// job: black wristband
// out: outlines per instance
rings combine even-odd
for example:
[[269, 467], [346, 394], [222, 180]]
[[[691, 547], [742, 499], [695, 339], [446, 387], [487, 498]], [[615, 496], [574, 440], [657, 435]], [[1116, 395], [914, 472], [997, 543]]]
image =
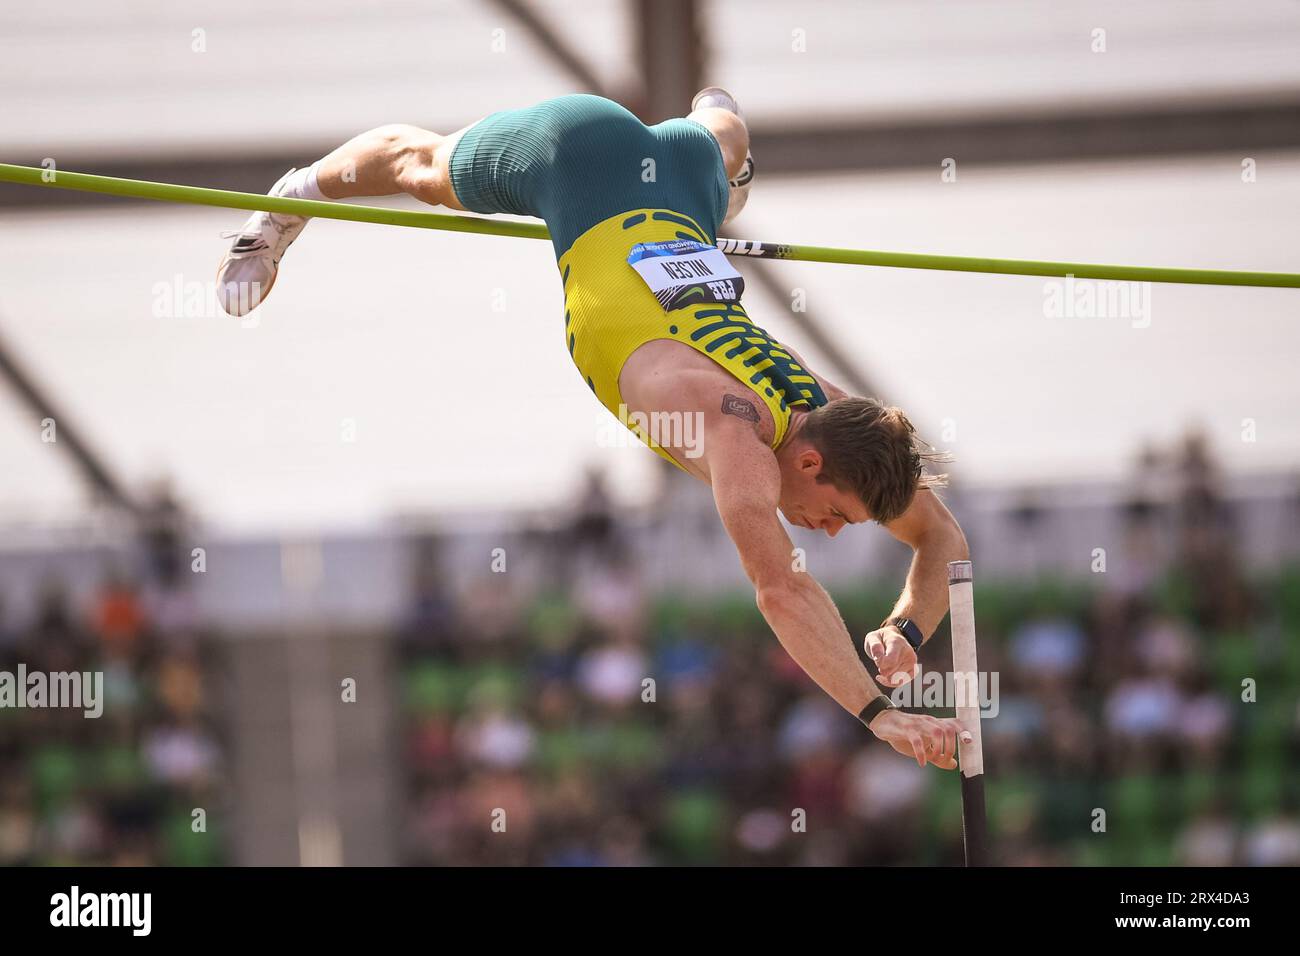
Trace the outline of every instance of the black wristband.
[[869, 727], [870, 722], [881, 712], [888, 709], [895, 709], [895, 706], [888, 696], [881, 694], [868, 703], [858, 715], [858, 719], [865, 725]]
[[897, 627], [914, 650], [918, 651], [926, 639], [916, 622], [908, 618], [894, 618], [885, 623]]

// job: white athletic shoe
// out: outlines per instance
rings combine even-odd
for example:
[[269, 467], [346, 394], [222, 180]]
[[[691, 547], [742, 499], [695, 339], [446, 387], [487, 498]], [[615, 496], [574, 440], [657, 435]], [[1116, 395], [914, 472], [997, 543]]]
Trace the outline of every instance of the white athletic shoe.
[[[288, 247], [298, 236], [309, 221], [309, 217], [259, 212], [252, 213], [238, 232], [223, 232], [221, 237], [236, 239], [219, 265], [217, 276], [217, 297], [222, 307], [229, 315], [237, 317], [246, 315], [264, 301], [274, 283], [278, 270], [278, 264]], [[296, 169], [290, 169], [267, 194], [278, 197]]]
[[697, 93], [692, 101], [691, 112], [701, 108], [720, 108], [734, 113], [743, 119], [744, 115], [733, 95], [721, 87], [706, 87]]
[[747, 152], [746, 158], [739, 174], [733, 179], [729, 181], [729, 194], [728, 209], [723, 221], [724, 225], [732, 221], [743, 209], [747, 201], [751, 184], [754, 174], [754, 166], [752, 155]]
[[[729, 180], [729, 197], [728, 208], [723, 221], [724, 225], [732, 221], [745, 206], [754, 174], [754, 165], [752, 154], [748, 152], [741, 170], [734, 179]], [[726, 90], [720, 87], [707, 87], [696, 94], [692, 101], [691, 110], [710, 107], [724, 109], [734, 113], [743, 120], [744, 115], [734, 97]]]

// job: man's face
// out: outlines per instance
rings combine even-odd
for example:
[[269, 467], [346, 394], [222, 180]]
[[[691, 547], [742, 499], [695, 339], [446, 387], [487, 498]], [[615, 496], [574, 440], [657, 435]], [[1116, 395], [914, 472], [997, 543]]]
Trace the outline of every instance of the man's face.
[[865, 523], [871, 520], [870, 514], [857, 495], [839, 489], [830, 481], [817, 481], [823, 466], [821, 454], [815, 449], [807, 447], [780, 462], [782, 483], [779, 509], [789, 522], [800, 527], [823, 531], [832, 538], [847, 524]]

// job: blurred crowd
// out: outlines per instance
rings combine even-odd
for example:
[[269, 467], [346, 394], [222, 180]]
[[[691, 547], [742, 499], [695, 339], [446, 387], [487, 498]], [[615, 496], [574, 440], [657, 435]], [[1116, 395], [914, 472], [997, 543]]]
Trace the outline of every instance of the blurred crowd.
[[78, 707], [0, 707], [0, 865], [208, 865], [225, 861], [220, 822], [225, 797], [222, 741], [214, 727], [204, 664], [208, 646], [200, 631], [168, 514], [159, 509], [147, 527], [138, 570], [108, 561], [91, 601], [75, 602], [59, 579], [47, 580], [32, 612], [19, 621], [6, 611], [0, 594], [0, 672], [17, 676], [20, 663], [29, 674], [102, 674], [102, 714], [94, 718]]
[[[798, 865], [959, 864], [962, 858], [959, 786], [954, 774], [920, 767], [881, 743], [810, 681], [770, 634], [748, 591], [699, 597], [650, 591], [635, 536], [594, 474], [566, 523], [529, 534], [527, 551], [545, 556], [538, 573], [453, 574], [437, 535], [415, 541], [413, 599], [395, 635], [398, 751], [404, 791], [396, 827], [402, 863], [452, 865]], [[998, 862], [1013, 865], [1300, 865], [1300, 563], [1250, 577], [1244, 571], [1238, 522], [1203, 443], [1193, 436], [1177, 447], [1145, 452], [1122, 513], [1123, 540], [1094, 556], [1091, 575], [978, 581], [976, 596], [980, 665], [998, 679], [984, 726], [990, 822]], [[0, 671], [102, 673], [103, 716], [89, 719], [80, 709], [0, 707], [0, 864], [216, 864], [230, 861], [231, 756], [216, 645], [199, 624], [178, 511], [164, 501], [152, 511], [132, 560], [106, 564], [88, 600], [53, 578], [20, 615], [0, 602]], [[896, 598], [902, 575], [890, 574], [834, 595], [855, 637], [882, 618]], [[947, 672], [951, 665], [946, 625], [920, 655], [924, 671]], [[1038, 516], [1028, 507], [1014, 518], [1032, 532]]]
[[[961, 863], [960, 796], [956, 778], [896, 755], [821, 692], [785, 654], [744, 593], [702, 601], [646, 592], [633, 549], [602, 494], [590, 488], [573, 523], [552, 534], [554, 574], [522, 591], [508, 575], [489, 575], [454, 593], [445, 586], [433, 542], [424, 551], [412, 614], [402, 632], [403, 740], [409, 794], [402, 843], [410, 863], [586, 865], [695, 864], [852, 865]], [[1095, 567], [1091, 580], [981, 581], [976, 593], [981, 668], [997, 674], [996, 714], [984, 724], [990, 822], [998, 861], [1010, 865], [1300, 865], [1300, 567], [1248, 582], [1237, 557], [1232, 508], [1222, 497], [1202, 441], [1192, 436], [1181, 448], [1144, 455], [1124, 516], [1125, 544]], [[848, 622], [878, 621], [893, 602], [902, 580], [835, 595]], [[921, 653], [925, 670], [948, 671], [951, 663], [946, 627]]]

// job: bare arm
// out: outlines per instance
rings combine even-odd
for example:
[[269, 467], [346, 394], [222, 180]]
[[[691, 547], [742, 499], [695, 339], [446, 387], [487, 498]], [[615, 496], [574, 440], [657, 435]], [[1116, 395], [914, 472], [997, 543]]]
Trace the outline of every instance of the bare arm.
[[794, 571], [793, 544], [777, 516], [780, 487], [780, 476], [775, 457], [742, 422], [715, 421], [709, 442], [708, 465], [716, 506], [725, 528], [737, 548], [744, 571], [754, 585], [758, 607], [786, 651], [839, 704], [855, 716], [880, 693], [856, 654], [853, 640], [831, 598], [807, 571]]
[[[776, 515], [781, 480], [774, 456], [743, 423], [715, 422], [706, 456], [716, 504], [724, 525], [737, 548], [744, 570], [754, 585], [759, 609], [787, 652], [841, 706], [856, 717], [870, 701], [882, 695], [859, 659], [845, 624], [826, 591], [805, 571], [794, 571], [793, 545]], [[957, 740], [970, 741], [957, 720], [886, 709], [870, 720], [869, 729], [901, 754], [946, 770], [956, 768]]]
[[897, 539], [911, 546], [915, 552], [904, 589], [890, 616], [911, 618], [928, 635], [937, 629], [948, 610], [947, 562], [969, 559], [968, 545], [960, 526], [935, 492], [921, 488], [916, 494], [911, 505], [901, 516], [884, 526]]
[[[922, 488], [917, 492], [911, 505], [901, 516], [884, 526], [894, 537], [912, 547], [914, 554], [904, 588], [888, 619], [907, 618], [913, 620], [927, 637], [934, 633], [948, 611], [947, 563], [952, 561], [969, 559], [969, 551], [965, 537], [956, 521], [934, 492]], [[888, 685], [901, 684], [912, 677], [916, 662], [915, 653], [897, 628], [886, 625], [866, 636], [867, 650], [879, 667], [882, 680]]]

